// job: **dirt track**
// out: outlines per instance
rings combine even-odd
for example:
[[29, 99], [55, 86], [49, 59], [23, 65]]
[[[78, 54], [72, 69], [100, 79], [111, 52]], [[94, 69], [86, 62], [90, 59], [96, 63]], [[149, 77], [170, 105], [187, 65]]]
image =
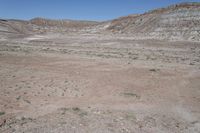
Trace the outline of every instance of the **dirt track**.
[[200, 132], [200, 44], [193, 42], [172, 42], [153, 40], [135, 40], [131, 38], [111, 36], [93, 35], [82, 35], [78, 36], [70, 35], [53, 36], [49, 35], [47, 36], [34, 36], [26, 38], [18, 38], [1, 41], [0, 50], [0, 132], [56, 132], [113, 132], [149, 132]]

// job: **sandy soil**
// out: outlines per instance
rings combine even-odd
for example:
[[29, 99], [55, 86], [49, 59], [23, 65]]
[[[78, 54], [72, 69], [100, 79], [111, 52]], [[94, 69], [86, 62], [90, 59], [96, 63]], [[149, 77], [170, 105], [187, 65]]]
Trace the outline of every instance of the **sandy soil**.
[[24, 38], [2, 39], [0, 43], [0, 132], [5, 133], [15, 132], [18, 133], [26, 132], [39, 133], [64, 133], [68, 132], [79, 133], [132, 133], [136, 132], [145, 133], [177, 133], [181, 132], [186, 133], [196, 133], [200, 132], [200, 43], [196, 42], [173, 42], [153, 40], [136, 40], [132, 38], [114, 36], [92, 35], [50, 35], [33, 36]]

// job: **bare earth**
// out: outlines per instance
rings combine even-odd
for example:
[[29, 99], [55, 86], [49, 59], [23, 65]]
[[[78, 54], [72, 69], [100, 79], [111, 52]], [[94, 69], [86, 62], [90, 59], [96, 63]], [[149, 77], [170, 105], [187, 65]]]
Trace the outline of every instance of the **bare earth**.
[[78, 35], [69, 34], [63, 35], [56, 35], [48, 34], [39, 36], [31, 36], [23, 38], [3, 39], [0, 42], [0, 133], [7, 133], [13, 132], [20, 133], [24, 132], [29, 133], [64, 133], [68, 132], [75, 133], [156, 133], [200, 133], [200, 42], [175, 42], [152, 40], [136, 40], [130, 37], [108, 36], [97, 34], [86, 35], [88, 34]]

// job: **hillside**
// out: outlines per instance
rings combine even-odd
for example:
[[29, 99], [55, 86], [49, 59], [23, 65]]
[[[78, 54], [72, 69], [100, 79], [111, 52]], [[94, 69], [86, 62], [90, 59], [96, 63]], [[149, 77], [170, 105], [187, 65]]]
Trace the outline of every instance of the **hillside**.
[[140, 37], [145, 37], [162, 39], [166, 39], [187, 40], [199, 40], [200, 38], [200, 3], [180, 3], [182, 4], [173, 5], [166, 8], [157, 9], [140, 15], [132, 15], [113, 20], [107, 30], [116, 33], [122, 33], [129, 34]]
[[97, 22], [93, 21], [83, 21], [67, 20], [56, 20], [41, 18], [33, 18], [35, 19], [31, 19], [30, 22], [33, 24], [40, 26], [59, 27], [65, 27], [72, 28], [76, 27], [77, 28], [81, 28], [83, 27], [97, 24]]
[[128, 36], [134, 37], [138, 39], [152, 39], [181, 40], [185, 40], [200, 41], [200, 3], [183, 3], [174, 5], [164, 8], [157, 9], [147, 12], [143, 14], [131, 15], [119, 18], [114, 20], [102, 22], [88, 21], [61, 20], [54, 20], [42, 18], [35, 18], [28, 21], [16, 20], [8, 20], [0, 19], [0, 30], [1, 36], [6, 34], [20, 34], [27, 35], [31, 34], [60, 33], [66, 34], [71, 33], [83, 34], [87, 33], [94, 34], [92, 33], [107, 34], [115, 34], [119, 35], [124, 34]]
[[27, 34], [31, 32], [33, 28], [33, 27], [28, 21], [16, 20], [10, 20], [0, 19], [0, 33], [3, 34], [13, 34], [11, 33], [18, 34]]

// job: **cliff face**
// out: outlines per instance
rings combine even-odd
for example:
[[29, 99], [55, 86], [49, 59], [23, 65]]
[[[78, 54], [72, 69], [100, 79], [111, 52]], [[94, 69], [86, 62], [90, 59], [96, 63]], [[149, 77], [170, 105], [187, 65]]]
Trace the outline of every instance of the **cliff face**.
[[112, 21], [110, 25], [106, 30], [111, 31], [115, 33], [123, 33], [130, 34], [134, 36], [140, 36], [152, 38], [169, 39], [174, 39], [199, 40], [200, 38], [200, 3], [185, 3], [181, 4], [175, 5], [169, 7], [155, 10], [145, 13], [141, 15], [134, 15], [120, 18]]

